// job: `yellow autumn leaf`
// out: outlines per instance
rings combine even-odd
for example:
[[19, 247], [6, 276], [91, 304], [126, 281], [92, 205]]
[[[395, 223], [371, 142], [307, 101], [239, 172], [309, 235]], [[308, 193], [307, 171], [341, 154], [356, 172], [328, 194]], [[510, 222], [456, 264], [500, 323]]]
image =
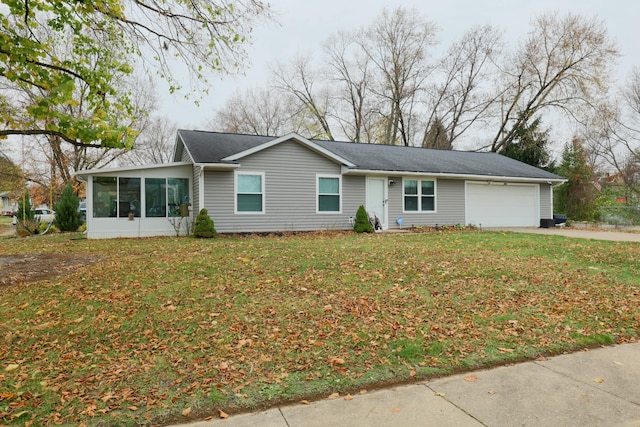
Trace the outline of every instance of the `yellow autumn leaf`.
[[189, 407], [187, 408], [182, 411], [182, 415], [185, 417], [189, 416], [192, 410], [191, 407]]
[[10, 364], [6, 366], [5, 371], [8, 372], [12, 371], [19, 368], [20, 365], [18, 364]]

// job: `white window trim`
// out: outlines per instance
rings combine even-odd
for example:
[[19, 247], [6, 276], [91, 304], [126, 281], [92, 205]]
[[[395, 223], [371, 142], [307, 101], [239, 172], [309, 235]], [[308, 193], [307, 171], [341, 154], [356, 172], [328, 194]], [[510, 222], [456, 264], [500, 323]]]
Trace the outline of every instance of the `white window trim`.
[[[437, 213], [437, 178], [421, 177], [402, 177], [402, 209], [404, 214], [432, 214]], [[417, 195], [410, 195], [418, 198], [418, 210], [414, 211], [409, 211], [405, 210], [405, 187], [404, 183], [408, 180], [417, 181], [418, 183], [418, 191]], [[434, 184], [434, 210], [422, 210], [422, 181], [432, 181]]]
[[[316, 174], [316, 189], [315, 193], [316, 205], [316, 214], [325, 215], [323, 214], [333, 215], [342, 213], [343, 194], [342, 187], [342, 175], [320, 174]], [[321, 195], [319, 191], [319, 182], [320, 178], [337, 178], [339, 185], [338, 191], [339, 203], [339, 211], [319, 211], [319, 196]]]
[[[234, 214], [243, 215], [260, 215], [265, 214], [266, 195], [266, 191], [265, 172], [247, 171], [242, 171], [234, 170], [234, 191], [233, 195], [234, 201]], [[248, 194], [262, 194], [262, 207], [261, 211], [252, 212], [246, 211], [238, 211], [237, 201], [238, 199], [238, 175], [257, 175], [261, 176], [262, 192], [260, 193], [245, 193]]]

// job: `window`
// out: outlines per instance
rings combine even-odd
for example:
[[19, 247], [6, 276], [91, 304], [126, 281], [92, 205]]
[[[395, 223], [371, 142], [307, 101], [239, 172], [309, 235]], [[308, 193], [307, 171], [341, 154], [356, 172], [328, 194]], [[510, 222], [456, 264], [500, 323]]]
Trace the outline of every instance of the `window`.
[[145, 195], [146, 209], [145, 213], [146, 217], [159, 217], [163, 218], [166, 217], [166, 178], [145, 178]]
[[340, 177], [336, 177], [318, 176], [317, 189], [318, 198], [317, 201], [317, 212], [334, 212], [339, 213], [341, 210], [341, 183]]
[[264, 173], [250, 173], [244, 172], [242, 173], [236, 173], [236, 212], [257, 213], [264, 213]]
[[424, 211], [431, 212], [435, 211], [435, 180], [423, 180], [403, 179], [404, 184], [403, 188], [404, 194], [404, 212], [411, 212]]
[[182, 216], [181, 207], [189, 203], [189, 180], [185, 178], [145, 178], [145, 187], [146, 217], [177, 217]]
[[99, 218], [112, 217], [116, 217], [117, 211], [117, 177], [93, 177], [93, 216]]
[[185, 206], [190, 202], [189, 197], [189, 180], [184, 178], [167, 178], [167, 198], [169, 207], [168, 212], [168, 217], [179, 217], [184, 215], [181, 212], [181, 206]]
[[140, 217], [141, 213], [141, 178], [118, 178], [118, 218], [126, 218], [132, 213], [135, 217]]
[[168, 216], [181, 216], [181, 205], [189, 204], [189, 178], [145, 178], [144, 183], [144, 195], [142, 191], [142, 178], [112, 177], [93, 177], [93, 216], [100, 218], [113, 217], [128, 218], [131, 213], [136, 217], [140, 217], [142, 213], [142, 196], [144, 196], [145, 206], [144, 215], [148, 218], [164, 218]]

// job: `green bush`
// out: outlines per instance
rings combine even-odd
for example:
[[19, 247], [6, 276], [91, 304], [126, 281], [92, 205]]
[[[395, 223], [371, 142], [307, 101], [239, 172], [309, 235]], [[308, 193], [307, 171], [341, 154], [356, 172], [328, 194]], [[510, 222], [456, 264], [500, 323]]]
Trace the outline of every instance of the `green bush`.
[[373, 232], [373, 228], [369, 220], [365, 207], [361, 204], [357, 211], [354, 226], [354, 232], [361, 233], [365, 232], [369, 233]]
[[60, 201], [56, 204], [54, 209], [56, 212], [54, 223], [60, 231], [76, 231], [81, 224], [80, 213], [78, 212], [79, 202], [79, 198], [74, 193], [72, 184], [70, 181], [64, 188]]
[[207, 210], [203, 208], [200, 211], [195, 220], [194, 227], [194, 236], [198, 238], [211, 238], [215, 237], [216, 233], [214, 222], [209, 216]]
[[14, 214], [20, 222], [24, 222], [33, 221], [35, 212], [32, 209], [29, 192], [25, 192], [22, 196], [18, 201], [18, 207]]

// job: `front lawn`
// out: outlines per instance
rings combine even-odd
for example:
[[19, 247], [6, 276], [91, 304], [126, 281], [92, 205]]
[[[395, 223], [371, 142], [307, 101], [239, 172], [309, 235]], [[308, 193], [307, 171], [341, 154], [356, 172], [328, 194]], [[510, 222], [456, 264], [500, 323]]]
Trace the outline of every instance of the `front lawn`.
[[601, 345], [638, 339], [640, 332], [640, 244], [568, 239], [564, 237], [480, 231], [413, 234], [316, 234], [276, 237], [223, 237], [215, 239], [165, 238], [89, 241], [76, 234], [2, 240], [0, 256], [33, 253], [86, 255], [93, 262], [50, 280], [0, 287], [0, 425], [126, 425], [174, 423], [277, 404], [350, 393], [386, 384], [410, 381]]

